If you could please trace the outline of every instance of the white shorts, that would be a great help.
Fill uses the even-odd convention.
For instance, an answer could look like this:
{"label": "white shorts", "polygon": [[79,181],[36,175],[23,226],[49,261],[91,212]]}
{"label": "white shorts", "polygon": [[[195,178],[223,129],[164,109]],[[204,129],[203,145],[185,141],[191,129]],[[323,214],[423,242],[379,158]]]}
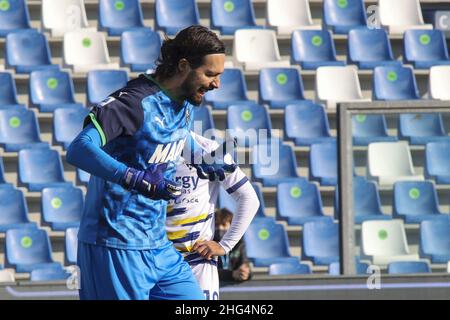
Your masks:
{"label": "white shorts", "polygon": [[191,266],[192,271],[198,282],[205,296],[205,300],[219,300],[219,282],[218,271],[217,266],[213,265],[209,263],[205,262],[206,263],[201,263]]}

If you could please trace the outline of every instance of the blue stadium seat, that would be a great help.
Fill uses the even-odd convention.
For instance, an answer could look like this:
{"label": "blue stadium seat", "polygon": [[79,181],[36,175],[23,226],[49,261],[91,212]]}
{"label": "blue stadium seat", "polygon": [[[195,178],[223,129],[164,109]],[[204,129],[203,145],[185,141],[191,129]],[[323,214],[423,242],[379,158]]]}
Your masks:
{"label": "blue stadium seat", "polygon": [[393,142],[397,141],[397,136],[389,136],[388,134],[386,122],[384,115],[373,114],[367,115],[363,114],[353,115],[352,119],[353,144],[357,146],[363,146],[373,142]]}
{"label": "blue stadium seat", "polygon": [[442,31],[438,30],[407,30],[404,34],[404,63],[413,64],[414,68],[419,69],[427,69],[436,65],[450,65],[450,63],[446,41],[445,37]]}
{"label": "blue stadium seat", "polygon": [[76,169],[77,183],[79,184],[86,185],[89,183],[90,175],[90,174],[78,168]]}
{"label": "blue stadium seat", "polygon": [[107,31],[110,36],[119,36],[123,32],[135,28],[144,27],[143,16],[141,6],[138,0],[100,0],[98,5],[99,13],[98,15],[99,19],[99,26],[102,30]]}
{"label": "blue stadium seat", "polygon": [[123,32],[121,38],[121,61],[123,65],[129,65],[132,72],[144,72],[150,69],[155,69],[156,63],[160,53],[161,43],[161,39],[160,35],[149,28],[140,28],[142,29],[131,30]]}
{"label": "blue stadium seat", "polygon": [[362,177],[353,177],[353,197],[354,201],[355,223],[359,224],[365,221],[372,220],[390,220],[392,216],[383,214],[381,207],[381,201],[377,185],[374,181],[369,181]]}
{"label": "blue stadium seat", "polygon": [[285,111],[285,132],[286,138],[294,140],[295,144],[299,146],[308,146],[315,143],[331,142],[336,139],[330,135],[328,118],[324,108],[320,105],[314,103],[308,100],[306,100],[298,103],[287,105]]}
{"label": "blue stadium seat", "polygon": [[446,142],[431,142],[426,145],[425,156],[425,174],[428,179],[434,178],[437,184],[450,184],[450,168],[448,164],[448,159],[450,159],[450,142],[444,141]]}
{"label": "blue stadium seat", "polygon": [[16,73],[29,73],[36,70],[47,69],[58,69],[60,66],[51,64],[51,55],[48,42],[45,36],[41,33],[31,29],[29,30],[14,32],[7,35],[6,40],[6,63],[9,68],[15,68]]}
{"label": "blue stadium seat", "polygon": [[81,132],[83,126],[83,122],[85,118],[88,114],[89,110],[85,108],[59,108],[55,110],[53,117],[53,134],[54,142],[62,145],[66,149],[77,135]]}
{"label": "blue stadium seat", "polygon": [[316,265],[328,265],[339,260],[339,239],[338,224],[328,220],[318,221],[305,223],[303,227],[302,248],[302,260],[307,260],[311,261]]}
{"label": "blue stadium seat", "polygon": [[39,191],[46,187],[59,186],[66,184],[72,184],[69,182],[65,182],[63,172],[62,163],[58,152],[57,151],[44,148],[35,148],[31,149],[26,149],[19,151],[18,162],[19,160],[19,166],[18,174],[20,183],[28,187],[28,191]]}
{"label": "blue stadium seat", "polygon": [[307,70],[316,69],[321,66],[344,66],[345,62],[341,61],[337,61],[335,46],[330,32],[326,30],[297,30],[292,33],[291,50],[291,55],[292,63],[300,64],[301,68]]}
{"label": "blue stadium seat", "polygon": [[215,127],[214,122],[211,111],[207,105],[203,105],[203,106],[196,107],[193,111],[194,115],[194,124],[191,130],[198,134],[202,135],[208,130],[212,130],[210,131],[209,132],[211,137],[216,136],[215,131]]}
{"label": "blue stadium seat", "polygon": [[30,77],[29,88],[31,104],[38,107],[40,112],[52,112],[57,108],[82,107],[82,104],[76,103],[74,95],[74,84],[68,72],[56,70],[39,70],[31,72]]}
{"label": "blue stadium seat", "polygon": [[15,82],[11,74],[7,72],[0,72],[0,109],[6,109],[25,108],[25,106],[19,103],[17,97],[17,92]]}
{"label": "blue stadium seat", "polygon": [[41,268],[37,269],[31,271],[30,277],[30,281],[34,282],[53,281],[62,281],[67,279],[70,275],[67,271],[63,269],[61,265],[53,264],[46,267]]}
{"label": "blue stadium seat", "polygon": [[247,94],[247,87],[242,70],[237,68],[226,68],[220,76],[220,88],[215,90],[209,91],[205,94],[204,98],[205,102],[212,105],[214,109],[227,109],[228,106],[234,104],[254,104],[255,102],[248,99]]}
{"label": "blue stadium seat", "polygon": [[322,201],[319,189],[316,184],[308,182],[306,178],[299,178],[294,181],[279,183],[277,189],[277,217],[282,220],[287,221],[288,225],[302,225],[307,222],[315,221],[325,219],[332,219],[324,215]]}
{"label": "blue stadium seat", "polygon": [[[265,106],[255,104],[251,105],[232,105],[228,108],[227,115],[227,127],[230,135],[237,138],[237,142],[239,146],[251,147],[260,141],[260,135],[262,135],[262,139],[266,139],[271,137],[271,130],[272,128],[271,119]],[[266,130],[265,132],[259,130]]]}
{"label": "blue stadium seat", "polygon": [[41,205],[41,210],[42,220],[46,225],[50,226],[53,231],[63,231],[71,227],[75,227],[79,226],[83,209],[84,199],[81,189],[70,186],[64,186],[62,187],[55,187],[45,188],[42,190]]}
{"label": "blue stadium seat", "polygon": [[30,29],[30,21],[28,9],[25,0],[8,0],[0,2],[0,37],[5,37],[8,33],[16,31],[22,29]]}
{"label": "blue stadium seat", "polygon": [[44,147],[48,146],[48,142],[42,142],[40,138],[40,132],[38,123],[34,111],[22,108],[10,109],[0,110],[0,146],[3,146],[6,152],[15,152],[25,148],[34,147]]}
{"label": "blue stadium seat", "polygon": [[267,267],[274,263],[293,261],[298,261],[298,258],[291,256],[289,252],[289,244],[286,231],[282,225],[275,223],[273,219],[263,218],[259,218],[253,220],[249,227],[244,235],[244,239],[248,258],[252,261],[255,266],[260,267]]}
{"label": "blue stadium seat", "polygon": [[11,187],[0,187],[0,232],[5,232],[10,229],[36,227],[36,224],[28,219],[28,210],[26,202],[22,191],[16,189],[10,186]]}
{"label": "blue stadium seat", "polygon": [[378,66],[393,65],[401,65],[401,62],[394,60],[394,58],[390,42],[387,33],[384,29],[357,28],[350,31],[348,35],[347,49],[348,51],[348,63],[355,64],[357,65],[359,69],[372,69]]}
{"label": "blue stadium seat", "polygon": [[450,259],[450,219],[445,219],[443,220],[427,220],[422,222],[420,226],[420,247],[419,245],[420,256],[431,260],[431,263],[447,263]]}
{"label": "blue stadium seat", "polygon": [[337,184],[337,147],[335,142],[330,143],[323,143],[315,144],[311,145],[309,157],[310,168],[309,172],[310,176],[310,180],[318,181],[321,185],[326,186],[333,186]]}
{"label": "blue stadium seat", "polygon": [[450,137],[446,133],[443,122],[442,117],[440,113],[425,113],[423,114],[401,114],[399,117],[399,122],[398,126],[400,139],[408,140],[411,145],[422,145],[429,142],[450,141]]}
{"label": "blue stadium seat", "polygon": [[128,76],[126,71],[120,70],[96,70],[88,72],[87,77],[87,96],[88,104],[95,104],[100,102],[107,98],[111,94],[117,90],[125,86],[128,80]]}
{"label": "blue stadium seat", "polygon": [[156,0],[155,7],[155,20],[156,28],[163,31],[169,35],[175,35],[180,30],[192,25],[200,25],[198,8],[196,4],[195,0],[186,0],[182,1],[176,0]]}
{"label": "blue stadium seat", "polygon": [[324,24],[334,32],[332,33],[341,34],[347,34],[350,30],[367,26],[367,19],[365,6],[363,0],[324,0],[323,7]]}
{"label": "blue stadium seat", "polygon": [[271,108],[280,109],[284,108],[287,104],[292,104],[303,101],[305,99],[303,93],[303,83],[300,75],[297,69],[293,68],[263,68],[259,74],[259,104],[268,104]]}
{"label": "blue stadium seat", "polygon": [[78,228],[67,228],[65,234],[65,264],[68,265],[72,265],[76,264],[77,260],[77,254],[78,236],[77,238],[78,232]]}
{"label": "blue stadium seat", "polygon": [[312,273],[311,268],[308,264],[301,263],[298,261],[288,261],[290,262],[275,263],[270,265],[269,268],[269,275],[293,275],[310,274]]}
{"label": "blue stadium seat", "polygon": [[388,274],[408,274],[427,273],[431,273],[431,269],[428,263],[424,261],[395,261],[397,262],[392,262],[388,264]]}
{"label": "blue stadium seat", "polygon": [[[219,192],[219,208],[225,208],[234,213],[236,212],[236,203],[234,199],[224,190],[226,189],[221,188]],[[257,212],[255,216],[257,218],[266,217],[265,213],[265,207],[263,195],[260,186],[256,183],[252,183],[252,185],[258,197],[260,204],[260,205]]]}
{"label": "blue stadium seat", "polygon": [[374,69],[373,80],[373,95],[375,100],[409,100],[420,99],[419,93],[414,73],[412,67],[402,66],[379,66]]}
{"label": "blue stadium seat", "polygon": [[276,186],[282,182],[288,182],[298,178],[297,169],[297,161],[294,152],[290,146],[275,140],[271,140],[266,143],[262,143],[253,147],[252,154],[252,171],[253,179],[261,183],[266,187]]}
{"label": "blue stadium seat", "polygon": [[54,262],[52,258],[52,253],[50,241],[46,231],[36,228],[26,228],[24,229],[14,229],[6,231],[6,245],[5,256],[6,266],[9,267],[15,268],[16,272],[30,272],[36,269],[58,265],[59,263]]}
{"label": "blue stadium seat", "polygon": [[240,28],[249,28],[256,27],[255,16],[251,0],[211,0],[211,29],[218,29],[222,35],[233,35],[236,30]]}
{"label": "blue stadium seat", "polygon": [[440,213],[437,193],[433,182],[429,181],[399,181],[394,184],[393,211],[393,217],[403,219],[407,223],[419,223],[425,220],[444,219],[448,219],[448,216]]}
{"label": "blue stadium seat", "polygon": [[[368,267],[369,269],[369,264],[367,263],[357,261],[355,266],[356,268],[356,274],[360,275],[368,273],[367,272]],[[334,262],[329,265],[329,274],[335,276],[339,276],[340,274],[340,263],[338,262]]]}

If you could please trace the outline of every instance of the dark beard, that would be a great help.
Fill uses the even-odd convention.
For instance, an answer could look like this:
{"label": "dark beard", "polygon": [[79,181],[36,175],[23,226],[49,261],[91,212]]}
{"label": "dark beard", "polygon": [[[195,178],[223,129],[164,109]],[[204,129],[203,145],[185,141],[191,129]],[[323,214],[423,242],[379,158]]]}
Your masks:
{"label": "dark beard", "polygon": [[181,86],[181,89],[183,93],[183,98],[193,105],[197,106],[201,105],[203,99],[202,98],[198,99],[196,96],[198,92],[197,93],[197,88],[192,85],[194,82],[195,78],[195,74],[192,70],[191,72]]}

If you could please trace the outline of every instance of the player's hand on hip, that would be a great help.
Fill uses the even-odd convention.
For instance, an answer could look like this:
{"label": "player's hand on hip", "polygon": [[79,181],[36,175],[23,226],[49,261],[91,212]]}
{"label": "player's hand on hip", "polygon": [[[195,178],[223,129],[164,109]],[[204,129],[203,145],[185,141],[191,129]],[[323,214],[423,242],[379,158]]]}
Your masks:
{"label": "player's hand on hip", "polygon": [[181,195],[181,184],[169,179],[165,178],[164,174],[167,169],[168,164],[166,163],[150,164],[145,170],[137,170],[133,168],[128,168],[122,180],[122,186],[129,190],[134,190],[147,197],[154,200],[170,200],[175,199]]}
{"label": "player's hand on hip", "polygon": [[222,256],[226,254],[226,253],[222,246],[218,243],[214,241],[203,241],[201,242],[196,242],[193,247],[192,251],[196,252],[201,256],[209,260],[213,257],[216,256]]}

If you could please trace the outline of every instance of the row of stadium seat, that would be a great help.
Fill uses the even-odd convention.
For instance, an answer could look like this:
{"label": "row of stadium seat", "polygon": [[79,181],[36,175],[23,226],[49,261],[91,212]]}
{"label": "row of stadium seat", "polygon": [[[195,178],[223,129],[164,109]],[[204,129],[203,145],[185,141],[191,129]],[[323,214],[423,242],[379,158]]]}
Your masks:
{"label": "row of stadium seat", "polygon": [[[89,27],[85,7],[83,0],[43,0],[42,7],[42,26],[47,30],[51,30],[53,36],[59,36],[70,30]],[[143,13],[139,0],[100,0],[98,7],[99,29],[106,31],[110,35],[119,35],[124,31],[144,27]],[[299,28],[312,29],[321,27],[313,23],[308,0],[267,0],[267,26],[277,29],[280,34],[289,34],[294,30]],[[263,28],[256,24],[254,11],[251,0],[211,0],[210,12],[211,28],[220,31],[223,35],[232,34],[239,28]],[[400,34],[405,30],[412,28],[419,29],[432,29],[431,25],[424,24],[419,0],[378,0],[380,24],[388,29],[391,34]],[[155,28],[170,35],[174,34],[181,29],[190,25],[200,24],[200,16],[195,0],[156,0],[154,8]],[[323,9],[323,25],[337,33],[346,33],[353,28],[367,26],[367,18],[365,5],[363,0],[324,0]],[[31,28],[28,10],[25,0],[4,0],[0,14],[0,35],[4,35],[14,30]]]}
{"label": "row of stadium seat", "polygon": [[[299,64],[303,70],[314,70],[322,66],[343,66],[346,62],[337,60],[334,42],[330,32],[326,30],[297,30],[293,32],[291,44],[291,61],[281,60],[275,32],[270,30],[254,29],[238,29],[234,35],[233,56],[235,66],[241,66],[247,70],[258,70],[264,67],[287,67],[291,64]],[[95,69],[116,69],[118,65],[111,62],[105,36],[101,33],[91,29],[82,29],[66,33],[63,42],[65,66],[73,66],[75,72],[85,72]],[[51,64],[51,54],[46,36],[34,30],[23,30],[10,33],[6,38],[6,64],[8,68],[14,68],[17,73],[26,73],[40,69],[53,69],[58,67]],[[357,65],[361,69],[372,69],[378,66],[398,66],[402,63],[394,58],[386,30],[362,28],[350,30],[347,41],[348,63]],[[446,42],[443,32],[438,30],[407,30],[404,34],[404,47],[403,62],[411,64],[418,69],[427,69],[433,66],[450,64]],[[143,71],[154,68],[161,44],[160,34],[145,28],[123,32],[121,39],[121,66],[130,67],[132,71]],[[255,49],[258,49],[259,55],[254,55]]]}
{"label": "row of stadium seat", "polygon": [[[448,244],[450,237],[448,231],[450,227],[450,219],[443,220],[427,220],[422,222],[420,226],[420,236],[419,254],[410,253],[402,220],[376,221],[364,221],[361,226],[361,259],[366,259],[376,264],[384,265],[396,261],[419,261],[419,256],[423,259],[428,259],[433,263],[447,263],[450,259],[450,248]],[[298,260],[298,258],[291,256],[286,232],[282,225],[277,223],[271,218],[255,218],[244,237],[246,242],[247,254],[255,265],[267,267],[274,263]],[[302,248],[301,258],[305,261],[310,261],[315,265],[327,265],[339,261],[339,239],[338,224],[330,219],[323,219],[319,221],[306,222],[303,227],[301,248]]]}
{"label": "row of stadium seat", "polygon": [[[402,220],[380,221],[364,221],[361,228],[361,258],[376,264],[384,265],[397,261],[418,261],[420,257],[432,263],[446,263],[450,258],[450,248],[448,248],[450,220],[427,220],[422,222],[420,226],[420,239],[419,254],[410,254]],[[60,263],[55,263],[52,257],[51,245],[46,231],[35,227],[20,228],[6,231],[5,252],[5,259],[6,267],[12,267],[18,272],[31,272],[37,269],[49,267],[61,267]],[[271,218],[256,218],[250,226],[244,237],[247,245],[247,254],[256,267],[268,267],[274,263],[297,262],[299,258],[291,255],[289,249],[286,231],[282,225],[278,224]],[[339,246],[338,225],[330,219],[304,223],[302,238],[302,261],[309,261],[318,266],[339,262]],[[65,233],[65,264],[69,265],[75,263],[77,242],[76,238],[77,228],[68,228]]]}
{"label": "row of stadium seat", "polygon": [[[68,107],[81,104],[75,101],[74,94],[73,81],[67,72],[56,70],[41,70],[31,72],[29,86],[30,106],[37,106],[40,112],[51,112],[58,107]],[[268,105],[272,109],[282,109],[291,104],[302,103],[306,101],[303,90],[303,82],[300,74],[296,68],[265,68],[260,71],[258,83],[259,89],[259,103]],[[352,67],[321,67],[317,69],[316,86],[316,92],[317,100],[325,103],[330,110],[334,108],[337,102],[354,101],[368,101],[362,95],[356,70]],[[373,100],[409,100],[420,99],[416,81],[411,67],[393,66],[375,67],[373,75]],[[255,101],[248,99],[246,85],[242,71],[238,69],[231,68],[226,70],[221,77],[221,88],[216,91],[208,92],[205,96],[205,104],[211,105],[215,109],[225,109],[232,105],[255,105]],[[86,85],[87,101],[89,105],[102,101],[107,95],[125,85],[128,80],[128,74],[122,70],[96,70],[88,72]],[[450,66],[435,66],[430,69],[429,84],[429,96],[434,99],[449,100],[448,81],[450,77]],[[6,109],[15,108],[19,105],[15,83],[11,74],[7,72],[0,72],[0,88],[2,94],[0,98],[0,109]],[[336,81],[344,78],[349,81]]]}

